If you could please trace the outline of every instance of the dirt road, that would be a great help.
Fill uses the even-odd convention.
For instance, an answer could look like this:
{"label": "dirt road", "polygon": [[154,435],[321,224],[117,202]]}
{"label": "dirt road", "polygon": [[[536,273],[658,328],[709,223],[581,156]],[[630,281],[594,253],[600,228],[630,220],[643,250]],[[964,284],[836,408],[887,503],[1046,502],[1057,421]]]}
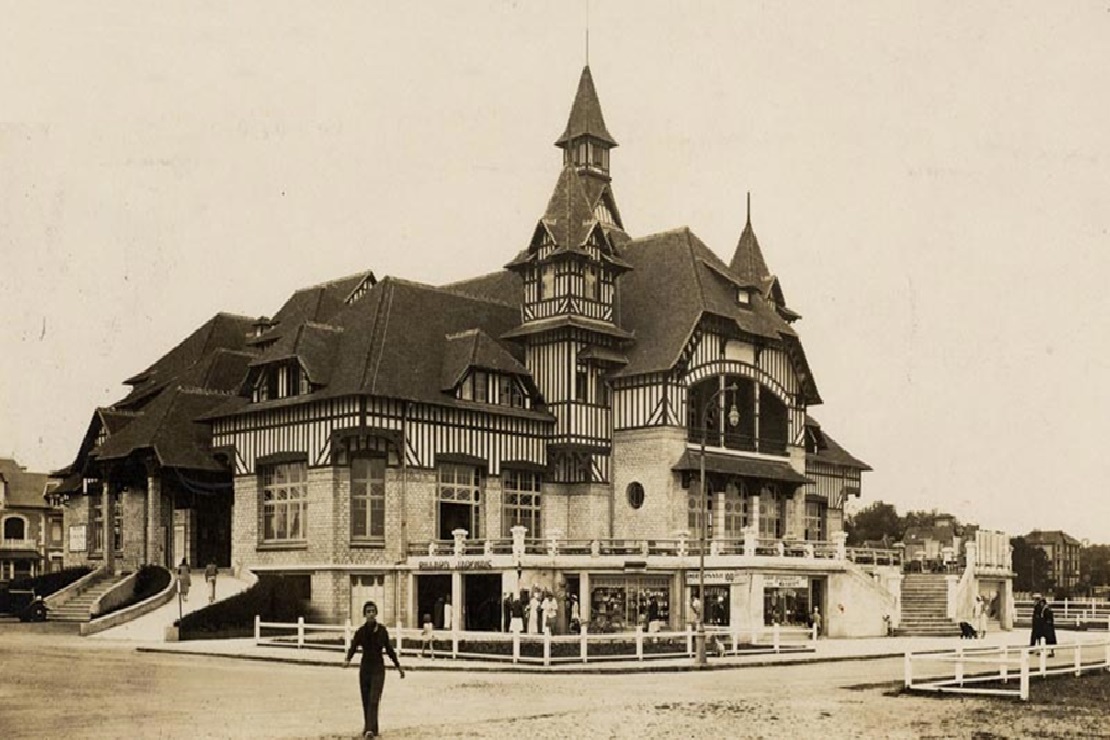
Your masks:
{"label": "dirt road", "polygon": [[[403,681],[391,672],[385,691],[382,724],[385,738],[455,737],[602,738],[836,737],[1051,737],[1098,736],[1110,732],[1101,709],[1069,708],[980,700],[893,696],[882,688],[846,689],[849,685],[898,681],[902,661],[882,660],[692,673],[660,673],[611,676],[545,676],[414,671]],[[11,633],[0,628],[0,736],[7,738],[350,737],[361,727],[356,671],[201,657],[137,653],[121,646],[64,635]]]}

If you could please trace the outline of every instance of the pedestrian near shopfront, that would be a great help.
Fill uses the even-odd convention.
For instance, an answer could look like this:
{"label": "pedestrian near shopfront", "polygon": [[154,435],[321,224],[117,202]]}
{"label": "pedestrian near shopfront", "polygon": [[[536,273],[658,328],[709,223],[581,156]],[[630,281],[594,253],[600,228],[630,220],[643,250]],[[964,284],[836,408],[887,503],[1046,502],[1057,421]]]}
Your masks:
{"label": "pedestrian near shopfront", "polygon": [[422,643],[419,657],[423,657],[426,649],[430,652],[431,659],[435,659],[434,650],[434,625],[430,614],[424,614],[422,628],[421,637]]}
{"label": "pedestrian near shopfront", "polygon": [[205,578],[208,591],[208,604],[214,603],[216,596],[216,586],[218,574],[218,567],[214,561],[210,561],[205,570]]}
{"label": "pedestrian near shopfront", "polygon": [[570,630],[575,633],[581,632],[581,614],[580,607],[577,596],[573,594],[569,597],[570,601],[569,609],[570,621]]}
{"label": "pedestrian near shopfront", "polygon": [[510,632],[520,634],[524,629],[524,617],[526,609],[525,605],[518,594],[514,594],[512,599],[511,610]]}
{"label": "pedestrian near shopfront", "polygon": [[190,568],[186,559],[183,558],[177,570],[179,591],[183,600],[187,601],[191,585],[191,577]]}
{"label": "pedestrian near shopfront", "polygon": [[363,736],[368,737],[376,737],[379,732],[378,714],[385,678],[385,668],[382,654],[384,650],[397,669],[401,679],[405,679],[405,673],[391,644],[386,627],[377,622],[378,611],[375,602],[368,601],[364,604],[363,611],[365,622],[354,634],[343,665],[348,667],[354,654],[361,647],[362,655],[359,671],[359,683],[363,709],[364,723]]}
{"label": "pedestrian near shopfront", "polygon": [[556,626],[558,611],[558,604],[551,593],[547,592],[541,606],[543,617],[543,623],[544,629],[552,634],[556,634]]}
{"label": "pedestrian near shopfront", "polygon": [[821,632],[821,624],[822,618],[818,607],[814,607],[811,616],[811,624],[814,630],[815,635],[820,636]]}
{"label": "pedestrian near shopfront", "polygon": [[528,619],[528,633],[536,633],[540,632],[540,610],[541,604],[537,593],[534,589],[528,607],[527,621]]}

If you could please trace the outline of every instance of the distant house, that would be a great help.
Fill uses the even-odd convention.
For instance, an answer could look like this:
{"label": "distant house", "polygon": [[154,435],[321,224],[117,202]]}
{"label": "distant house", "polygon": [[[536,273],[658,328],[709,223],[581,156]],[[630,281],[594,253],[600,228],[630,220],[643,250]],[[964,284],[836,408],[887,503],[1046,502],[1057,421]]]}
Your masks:
{"label": "distant house", "polygon": [[948,514],[937,514],[930,524],[907,527],[903,540],[905,547],[905,557],[907,562],[918,562],[927,567],[931,567],[958,562],[963,552],[965,542],[974,540],[977,525],[959,525],[953,516]]}
{"label": "distant house", "polygon": [[48,478],[46,473],[29,473],[12,458],[0,458],[0,582],[62,569],[62,512],[47,501]]}
{"label": "distant house", "polygon": [[1082,546],[1080,541],[1060,530],[1033,530],[1024,537],[1026,543],[1042,550],[1048,558],[1056,590],[1071,591],[1077,587],[1080,579],[1080,551]]}

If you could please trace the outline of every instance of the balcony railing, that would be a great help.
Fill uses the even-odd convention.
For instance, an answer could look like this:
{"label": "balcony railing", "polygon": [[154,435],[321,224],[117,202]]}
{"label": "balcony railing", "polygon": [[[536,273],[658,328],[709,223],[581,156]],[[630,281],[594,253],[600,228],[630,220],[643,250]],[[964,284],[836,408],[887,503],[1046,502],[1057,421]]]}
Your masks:
{"label": "balcony railing", "polygon": [[766,437],[758,437],[748,434],[733,432],[723,432],[692,427],[688,427],[688,442],[699,444],[704,440],[707,447],[722,448],[733,450],[784,456],[787,455],[787,443],[785,439],[777,439]]}
{"label": "balcony railing", "polygon": [[36,540],[32,539],[15,539],[5,538],[0,540],[0,550],[6,551],[19,550],[38,550],[38,544]]}
{"label": "balcony railing", "polygon": [[[901,550],[876,548],[847,548],[835,541],[800,540],[759,537],[727,537],[707,540],[704,553],[711,557],[726,556],[786,558],[818,560],[848,560],[860,565],[901,567],[903,560]],[[701,542],[696,538],[609,539],[566,539],[554,538],[527,538],[523,540],[521,556],[577,556],[598,557],[615,556],[633,558],[662,557],[695,557],[701,554]],[[436,540],[409,543],[408,555],[420,557],[483,556],[515,556],[512,537],[484,539]]]}

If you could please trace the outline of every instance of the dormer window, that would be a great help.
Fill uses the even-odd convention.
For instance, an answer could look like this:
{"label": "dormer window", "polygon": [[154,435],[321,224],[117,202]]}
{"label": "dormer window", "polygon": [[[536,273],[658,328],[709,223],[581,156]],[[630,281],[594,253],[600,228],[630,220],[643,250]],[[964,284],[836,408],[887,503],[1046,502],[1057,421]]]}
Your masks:
{"label": "dormer window", "polygon": [[458,397],[463,400],[467,400],[516,408],[528,408],[527,397],[520,381],[514,376],[475,370],[463,381],[458,390]]}
{"label": "dormer window", "polygon": [[261,368],[252,387],[252,402],[258,402],[300,395],[305,395],[311,392],[311,384],[307,375],[303,370],[299,362],[293,361],[282,363],[275,363]]}
{"label": "dormer window", "polygon": [[737,294],[738,304],[745,306],[749,306],[751,303],[751,294],[749,288],[739,288]]}

